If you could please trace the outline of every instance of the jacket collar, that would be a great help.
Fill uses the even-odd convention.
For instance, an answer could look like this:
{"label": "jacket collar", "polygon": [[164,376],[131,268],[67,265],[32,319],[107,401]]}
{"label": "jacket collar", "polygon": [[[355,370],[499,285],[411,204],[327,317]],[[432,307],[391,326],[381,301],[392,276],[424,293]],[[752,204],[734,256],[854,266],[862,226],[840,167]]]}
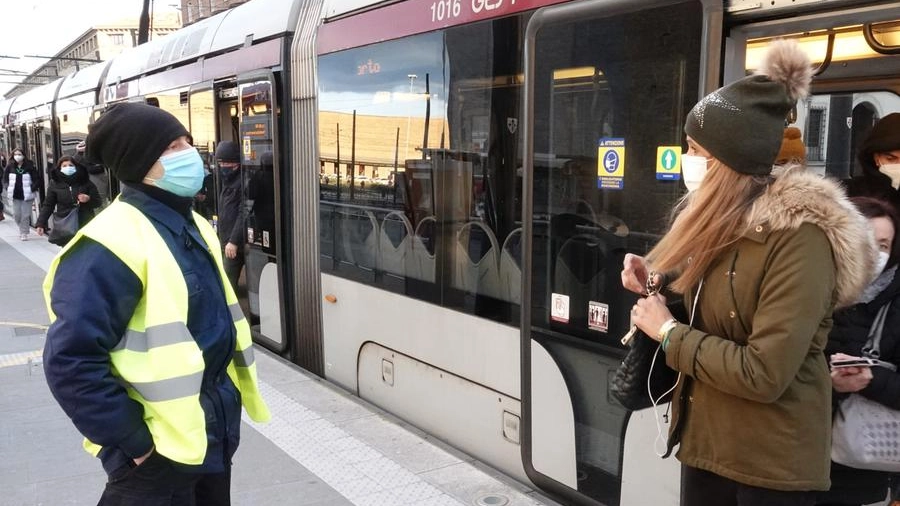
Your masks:
{"label": "jacket collar", "polygon": [[800,167],[786,171],[774,180],[754,204],[744,237],[763,243],[772,232],[799,228],[804,223],[814,224],[824,232],[831,245],[836,267],[835,301],[839,307],[853,304],[868,283],[875,263],[876,251],[867,221],[848,200],[843,189],[833,180],[821,177]]}
{"label": "jacket collar", "polygon": [[179,197],[160,189],[148,185],[132,183],[123,183],[121,197],[123,201],[134,206],[142,212],[160,223],[178,236],[188,223],[193,223],[190,207],[192,199]]}

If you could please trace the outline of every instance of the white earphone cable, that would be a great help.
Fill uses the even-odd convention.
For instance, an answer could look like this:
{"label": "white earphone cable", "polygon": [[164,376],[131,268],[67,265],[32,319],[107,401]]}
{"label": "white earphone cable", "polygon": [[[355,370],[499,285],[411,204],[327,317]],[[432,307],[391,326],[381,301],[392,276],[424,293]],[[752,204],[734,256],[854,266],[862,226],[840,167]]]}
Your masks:
{"label": "white earphone cable", "polygon": [[[668,390],[656,397],[654,397],[651,387],[650,377],[654,369],[657,358],[661,349],[661,342],[655,351],[651,362],[650,371],[647,382],[647,390],[652,406],[654,419],[657,430],[657,436],[654,441],[654,451],[659,457],[663,457],[667,451],[668,436],[664,434],[663,427],[658,410],[658,406],[661,400],[674,391],[681,380],[682,374],[680,370],[675,382]],[[689,322],[689,326],[693,327],[694,318],[699,300],[699,296],[703,286],[703,279],[701,278],[693,303]],[[664,414],[667,423],[668,414]],[[660,443],[662,443],[662,450],[660,450]]]}

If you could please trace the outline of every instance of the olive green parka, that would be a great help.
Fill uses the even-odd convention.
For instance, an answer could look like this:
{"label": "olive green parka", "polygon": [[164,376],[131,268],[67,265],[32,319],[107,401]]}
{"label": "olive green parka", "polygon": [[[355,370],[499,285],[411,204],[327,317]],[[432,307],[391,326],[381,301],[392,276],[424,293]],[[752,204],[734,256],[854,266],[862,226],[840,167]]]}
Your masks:
{"label": "olive green parka", "polygon": [[[680,442],[677,457],[683,464],[708,471],[747,485],[779,490],[825,490],[829,488],[832,384],[824,352],[834,308],[854,303],[870,279],[875,254],[865,218],[856,211],[835,182],[801,170],[789,170],[777,178],[757,200],[738,243],[715,261],[702,280],[693,327],[681,322],[670,334],[666,355],[667,365],[682,373],[673,402],[673,420],[670,432],[670,448]],[[683,296],[690,315],[697,287]]]}

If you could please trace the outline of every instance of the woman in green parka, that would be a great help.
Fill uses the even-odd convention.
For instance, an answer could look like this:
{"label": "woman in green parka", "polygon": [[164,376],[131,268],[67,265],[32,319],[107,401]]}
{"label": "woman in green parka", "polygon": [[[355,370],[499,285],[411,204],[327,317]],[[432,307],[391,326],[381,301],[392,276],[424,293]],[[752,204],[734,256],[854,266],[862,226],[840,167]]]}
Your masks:
{"label": "woman in green parka", "polygon": [[773,178],[770,173],[780,147],[786,117],[798,99],[806,95],[811,77],[809,60],[794,42],[774,41],[757,73],[724,87],[703,98],[690,112],[684,125],[689,149],[683,163],[704,163],[708,170],[698,189],[689,193],[670,230],[645,258],[628,254],[622,274],[623,286],[640,294],[647,280],[668,280],[665,293],[682,295],[691,321],[675,321],[662,294],[641,298],[632,310],[633,321],[641,330],[660,341],[667,365],[679,373],[668,446],[680,445],[676,455],[682,464],[682,506],[746,506],[813,505],[816,491],[829,489],[831,417],[831,381],[824,353],[834,308],[853,303],[870,278],[875,256],[864,218],[855,210],[836,183],[794,167]]}

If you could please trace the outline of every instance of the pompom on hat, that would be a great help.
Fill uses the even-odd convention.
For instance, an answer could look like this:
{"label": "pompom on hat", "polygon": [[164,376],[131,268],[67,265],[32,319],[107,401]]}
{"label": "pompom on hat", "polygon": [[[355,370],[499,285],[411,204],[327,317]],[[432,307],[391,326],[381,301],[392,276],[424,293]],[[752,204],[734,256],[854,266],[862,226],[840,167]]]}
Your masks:
{"label": "pompom on hat", "polygon": [[750,175],[768,175],[771,171],[781,146],[787,116],[795,105],[797,100],[807,96],[812,75],[810,60],[795,41],[776,40],[770,46],[759,69],[752,75],[720,88],[700,100],[688,114],[685,124],[685,133],[717,159],[739,173]]}
{"label": "pompom on hat", "polygon": [[796,127],[788,127],[784,129],[781,147],[775,159],[776,163],[787,163],[793,161],[797,161],[801,162],[806,160],[806,148],[802,140],[801,131]]}
{"label": "pompom on hat", "polygon": [[106,166],[117,179],[126,182],[140,182],[173,140],[189,135],[186,128],[171,114],[157,107],[142,103],[117,103],[112,106],[95,122],[89,128],[89,133],[86,139],[85,155],[89,160]]}

